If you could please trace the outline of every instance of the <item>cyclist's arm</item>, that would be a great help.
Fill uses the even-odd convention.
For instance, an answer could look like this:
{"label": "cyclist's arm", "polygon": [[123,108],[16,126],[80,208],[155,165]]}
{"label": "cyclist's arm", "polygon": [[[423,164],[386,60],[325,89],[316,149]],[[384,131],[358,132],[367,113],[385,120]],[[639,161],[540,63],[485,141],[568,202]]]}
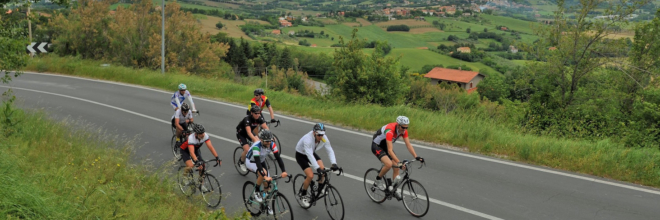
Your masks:
{"label": "cyclist's arm", "polygon": [[386,140],[386,143],[388,148],[387,150],[389,155],[395,163],[399,163],[399,161],[398,156],[397,158],[393,151],[393,145],[392,141],[388,140]]}
{"label": "cyclist's arm", "polygon": [[313,145],[305,141],[304,146],[305,153],[308,158],[308,159],[312,166],[313,170],[313,171],[318,169],[320,167],[317,162],[313,154],[314,154]]}
{"label": "cyclist's arm", "polygon": [[188,145],[188,146],[187,150],[188,149],[192,159],[194,160],[192,161],[198,161],[197,155],[196,157],[194,150],[195,151],[194,147],[195,149],[195,146],[193,145]]}
{"label": "cyclist's arm", "polygon": [[285,166],[284,168],[284,163],[280,155],[280,152],[278,151],[274,153],[274,155],[277,161],[279,166],[282,170],[282,173],[285,173],[286,171]]}
{"label": "cyclist's arm", "polygon": [[207,146],[211,152],[214,156],[215,157],[216,157],[217,159],[218,155],[213,146],[212,145],[212,144],[210,140],[206,140],[206,142],[205,142]]}
{"label": "cyclist's arm", "polygon": [[191,111],[189,111],[188,114],[189,114],[189,118],[188,123],[193,123],[194,119],[193,120],[193,115]]}
{"label": "cyclist's arm", "polygon": [[325,144],[326,150],[331,162],[331,164],[337,164],[335,155],[334,151],[331,146],[329,139],[324,134],[324,138],[326,142]]}
{"label": "cyclist's arm", "polygon": [[251,140],[254,142],[258,141],[257,140],[255,136],[253,134],[252,130],[248,124],[245,128],[246,132]]}
{"label": "cyclist's arm", "polygon": [[192,106],[192,110],[195,112],[197,112],[196,107],[193,100],[192,95],[188,92],[190,91],[186,91],[186,93],[187,99],[188,97]]}
{"label": "cyclist's arm", "polygon": [[271,106],[268,106],[268,108],[270,115],[271,120],[274,119],[274,115],[273,110]]}
{"label": "cyclist's arm", "polygon": [[257,166],[257,170],[261,175],[265,177],[267,176],[265,172],[264,174],[264,167],[262,166],[260,156],[256,155],[253,156],[253,157]]}
{"label": "cyclist's arm", "polygon": [[179,123],[180,123],[180,121],[179,117],[175,117],[175,123],[174,123],[177,129],[182,130],[183,130],[183,129]]}
{"label": "cyclist's arm", "polygon": [[417,156],[417,154],[415,152],[413,147],[410,142],[408,137],[404,137],[404,141],[406,146],[408,149],[408,150],[415,159]]}
{"label": "cyclist's arm", "polygon": [[176,91],[172,98],[172,100],[173,98],[176,104],[175,109],[175,110],[178,109],[179,106],[181,106],[181,104],[177,96]]}

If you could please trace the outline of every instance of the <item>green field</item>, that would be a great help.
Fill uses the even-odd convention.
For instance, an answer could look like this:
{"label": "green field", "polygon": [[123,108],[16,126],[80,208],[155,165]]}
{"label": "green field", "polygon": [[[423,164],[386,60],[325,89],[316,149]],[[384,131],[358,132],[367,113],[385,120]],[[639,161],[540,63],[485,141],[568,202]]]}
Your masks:
{"label": "green field", "polygon": [[402,56],[400,63],[403,65],[410,67],[412,71],[420,70],[422,66],[427,65],[442,64],[443,66],[456,65],[465,65],[471,67],[475,71],[479,71],[485,69],[492,73],[498,72],[493,69],[481,63],[473,63],[455,59],[449,56],[440,54],[432,51],[412,48],[395,48],[387,56]]}

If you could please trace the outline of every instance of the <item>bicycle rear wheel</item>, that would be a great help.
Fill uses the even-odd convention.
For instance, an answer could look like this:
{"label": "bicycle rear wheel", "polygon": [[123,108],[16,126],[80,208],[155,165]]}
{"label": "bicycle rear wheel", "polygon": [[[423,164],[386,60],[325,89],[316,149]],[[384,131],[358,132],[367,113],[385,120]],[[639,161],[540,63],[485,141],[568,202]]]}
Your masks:
{"label": "bicycle rear wheel", "polygon": [[204,178],[204,183],[201,185],[205,187],[201,189],[200,189],[202,196],[208,207],[214,208],[218,206],[220,203],[222,199],[222,194],[221,187],[218,180],[212,175],[210,174],[206,174]]}
{"label": "bicycle rear wheel", "polygon": [[326,186],[325,193],[324,202],[325,200],[325,206],[328,213],[333,220],[343,220],[344,216],[344,206],[343,201],[337,189],[332,186]]}
{"label": "bicycle rear wheel", "polygon": [[371,200],[377,203],[381,203],[385,201],[387,197],[386,196],[385,192],[381,190],[376,186],[375,182],[378,175],[380,171],[374,168],[371,168],[366,171],[363,182],[364,182],[365,191],[366,191],[368,195]]}
{"label": "bicycle rear wheel", "polygon": [[408,180],[401,186],[401,196],[403,197],[402,201],[403,201],[405,207],[409,213],[416,217],[422,217],[426,215],[428,211],[429,207],[429,203],[427,191],[425,189],[418,181],[414,180]]}
{"label": "bicycle rear wheel", "polygon": [[277,194],[273,196],[272,206],[270,207],[273,209],[274,219],[293,220],[294,218],[293,213],[290,205],[288,201],[284,195],[278,192]]}
{"label": "bicycle rear wheel", "polygon": [[[309,209],[311,206],[311,201],[307,201],[310,203],[307,207],[303,205],[299,194],[302,189],[306,176],[303,174],[297,174],[293,181],[294,197],[298,204],[304,209]],[[307,198],[311,198],[312,194],[311,189],[308,189],[306,194]]]}
{"label": "bicycle rear wheel", "polygon": [[180,153],[180,149],[176,141],[176,137],[174,134],[171,139],[171,149],[173,153],[174,157],[176,161],[180,161],[182,158]]}
{"label": "bicycle rear wheel", "polygon": [[196,190],[194,174],[194,171],[190,170],[186,175],[185,170],[186,166],[180,166],[176,175],[177,175],[177,181],[180,189],[184,195],[189,196],[190,196],[195,193]]}
{"label": "bicycle rear wheel", "polygon": [[254,182],[246,181],[243,187],[243,200],[248,212],[250,212],[252,216],[259,216],[261,213],[261,208],[260,210],[261,203],[258,202],[253,200],[253,196],[255,192],[255,186]]}
{"label": "bicycle rear wheel", "polygon": [[242,155],[243,151],[243,147],[241,146],[240,146],[235,149],[233,157],[233,163],[235,168],[240,175],[244,176],[248,174],[249,172],[247,169],[247,168],[243,171],[238,164]]}

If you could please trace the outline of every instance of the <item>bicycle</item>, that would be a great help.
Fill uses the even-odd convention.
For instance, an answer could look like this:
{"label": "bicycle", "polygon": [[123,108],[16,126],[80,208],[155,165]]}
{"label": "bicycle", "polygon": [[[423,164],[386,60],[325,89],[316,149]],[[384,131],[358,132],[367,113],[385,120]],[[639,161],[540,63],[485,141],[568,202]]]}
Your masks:
{"label": "bicycle", "polygon": [[[338,191],[335,187],[330,184],[329,180],[331,175],[326,175],[332,169],[325,168],[322,173],[314,173],[319,176],[324,175],[325,179],[323,183],[324,188],[319,192],[315,183],[316,181],[312,180],[309,186],[308,185],[307,195],[298,195],[302,189],[306,175],[302,174],[297,174],[294,180],[293,186],[294,188],[294,194],[297,202],[303,209],[307,209],[315,205],[318,200],[324,199],[326,210],[330,216],[334,220],[339,220],[344,219],[344,206],[343,201]],[[308,196],[310,199],[308,207],[303,205],[300,196]],[[341,175],[343,173],[343,169],[339,167],[339,172],[337,176]],[[341,208],[336,210],[333,208]]]}
{"label": "bicycle", "polygon": [[[181,160],[181,156],[178,149],[181,144],[185,142],[187,137],[191,134],[192,134],[192,126],[194,123],[190,122],[192,123],[188,123],[187,128],[183,128],[182,134],[181,134],[179,143],[176,140],[176,127],[172,126],[171,127],[172,132],[171,145],[171,149],[176,160],[176,161],[180,161]],[[199,111],[193,111],[193,113],[197,113],[198,117],[200,115]]]}
{"label": "bicycle", "polygon": [[[403,160],[399,166],[392,165],[396,168],[401,168],[405,166],[405,169],[402,169],[399,176],[403,175],[400,183],[392,185],[390,177],[386,179],[386,190],[380,190],[375,183],[376,178],[380,172],[380,169],[371,168],[366,171],[364,178],[364,184],[366,192],[371,200],[377,203],[383,203],[386,199],[391,200],[393,196],[399,201],[403,200],[404,208],[412,215],[416,217],[422,217],[427,214],[429,207],[429,198],[426,190],[419,182],[413,179],[410,179],[411,170],[409,164],[418,160]],[[398,198],[395,194],[395,190],[401,185],[400,194],[402,198]],[[420,207],[420,211],[414,211],[411,209]],[[420,162],[422,163],[418,169],[425,165],[425,162]],[[422,202],[414,205],[413,202]]]}
{"label": "bicycle", "polygon": [[[244,203],[247,209],[251,214],[254,218],[262,214],[260,213],[266,213],[268,216],[268,204],[270,203],[273,210],[273,215],[275,219],[294,219],[292,210],[287,198],[283,194],[279,193],[277,184],[277,180],[283,178],[280,176],[272,177],[272,181],[270,181],[270,185],[272,189],[270,193],[267,193],[267,195],[262,197],[262,201],[260,202],[254,200],[254,195],[258,186],[254,183],[250,181],[246,181],[243,187],[243,197]],[[291,181],[291,176],[288,176],[288,180],[285,182],[288,183]]]}
{"label": "bicycle", "polygon": [[[178,182],[180,190],[187,196],[191,196],[199,189],[205,202],[208,207],[214,208],[218,206],[222,199],[222,194],[221,187],[218,180],[210,172],[210,170],[206,169],[208,162],[217,161],[214,159],[203,161],[203,165],[194,167],[188,174],[184,174],[186,166],[180,166],[178,172]],[[217,162],[214,167],[220,166]]]}
{"label": "bicycle", "polygon": [[[247,171],[242,171],[239,165],[240,158],[242,155],[243,151],[243,147],[239,145],[234,151],[233,162],[235,168],[240,175],[244,176],[253,171],[245,170]],[[268,158],[272,161],[273,165],[271,167],[271,165],[268,161],[268,160],[265,161],[267,169],[270,172],[274,174],[276,175],[280,174],[278,169],[276,160],[272,152],[271,154],[268,154]],[[282,152],[282,150],[279,139],[274,133],[273,136],[276,142],[276,145],[279,147],[279,151]],[[252,146],[253,142],[251,142],[253,141],[248,139],[248,146]],[[279,119],[276,123],[278,123],[274,126],[276,127],[280,125]],[[271,123],[266,121],[267,125]]]}

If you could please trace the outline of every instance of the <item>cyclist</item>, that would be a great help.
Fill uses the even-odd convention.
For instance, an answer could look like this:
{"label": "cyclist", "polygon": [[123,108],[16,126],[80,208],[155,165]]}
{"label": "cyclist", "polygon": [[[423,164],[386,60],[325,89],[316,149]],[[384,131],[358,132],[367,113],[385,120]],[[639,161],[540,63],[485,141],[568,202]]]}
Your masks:
{"label": "cyclist", "polygon": [[171,123],[172,127],[176,128],[176,141],[179,142],[181,134],[185,126],[185,128],[187,128],[189,123],[193,123],[193,115],[189,108],[189,107],[187,103],[183,103],[182,105],[181,103],[181,108],[176,110],[174,115],[172,116]]}
{"label": "cyclist", "polygon": [[250,148],[248,138],[254,143],[258,141],[257,137],[253,134],[256,128],[261,126],[262,130],[267,130],[268,128],[264,120],[261,116],[261,109],[258,105],[251,108],[251,113],[247,116],[241,120],[236,128],[236,136],[240,144],[243,148],[243,152],[239,161],[238,164],[242,172],[246,172],[247,168],[245,164],[246,156]]}
{"label": "cyclist", "polygon": [[[325,129],[324,124],[318,123],[314,125],[313,130],[304,135],[298,142],[296,146],[296,161],[303,170],[305,172],[306,178],[303,184],[303,188],[300,192],[301,201],[305,207],[309,206],[309,198],[307,198],[307,189],[311,182],[313,177],[313,170],[317,170],[317,173],[322,173],[325,168],[319,156],[314,152],[324,148],[325,148],[332,164],[331,168],[334,172],[340,168],[337,165],[335,155],[328,138],[325,134]],[[323,182],[325,177],[319,175],[317,179],[318,181],[318,192],[321,192],[323,188]],[[310,169],[310,162],[312,166]]]}
{"label": "cyclist", "polygon": [[[205,142],[208,148],[215,157],[217,165],[221,165],[221,160],[219,160],[218,155],[213,146],[209,138],[209,135],[205,133],[205,129],[202,125],[198,124],[194,124],[193,129],[194,133],[190,135],[184,143],[180,146],[182,158],[186,165],[187,166],[184,173],[186,175],[192,171],[193,166],[203,166],[200,148]],[[203,185],[202,187],[202,191],[207,191]]]}
{"label": "cyclist", "polygon": [[[417,156],[408,138],[408,133],[409,119],[405,116],[397,116],[396,122],[387,124],[380,129],[374,134],[371,149],[372,153],[384,164],[379,174],[376,178],[376,186],[381,190],[385,190],[386,185],[383,179],[384,175],[392,168],[393,162],[399,165],[400,161],[393,151],[393,144],[399,137],[403,137],[406,147],[413,157],[422,162],[423,162],[423,158]],[[399,175],[399,168],[394,168],[393,173],[393,179]],[[399,193],[397,190],[396,195],[399,199],[400,197]]]}
{"label": "cyclist", "polygon": [[[266,106],[268,109],[270,114],[271,122],[272,123],[277,122],[274,118],[274,114],[270,102],[267,97],[266,97],[263,89],[259,88],[258,88],[254,90],[254,98],[251,99],[250,104],[248,107],[247,112],[248,116],[250,114],[251,110],[254,106],[258,106],[262,111]],[[263,115],[260,116],[263,117]]]}
{"label": "cyclist", "polygon": [[193,108],[193,112],[197,112],[193,99],[189,91],[187,91],[187,86],[184,84],[179,84],[178,88],[178,92],[175,92],[171,98],[171,104],[175,111],[179,109],[178,108],[186,99],[188,97]]}
{"label": "cyclist", "polygon": [[[273,140],[273,134],[268,130],[264,129],[259,132],[258,136],[261,140],[253,143],[247,155],[246,165],[249,170],[257,173],[256,192],[254,196],[255,201],[262,202],[262,198],[267,197],[266,193],[270,190],[267,182],[271,181],[272,179],[266,168],[265,162],[268,154],[272,152],[277,160],[279,166],[282,170],[281,177],[287,177],[287,173],[280,155],[278,147]],[[269,205],[268,208],[268,213],[272,215],[274,213]],[[262,183],[264,191],[261,190]],[[264,180],[268,181],[264,182]]]}

